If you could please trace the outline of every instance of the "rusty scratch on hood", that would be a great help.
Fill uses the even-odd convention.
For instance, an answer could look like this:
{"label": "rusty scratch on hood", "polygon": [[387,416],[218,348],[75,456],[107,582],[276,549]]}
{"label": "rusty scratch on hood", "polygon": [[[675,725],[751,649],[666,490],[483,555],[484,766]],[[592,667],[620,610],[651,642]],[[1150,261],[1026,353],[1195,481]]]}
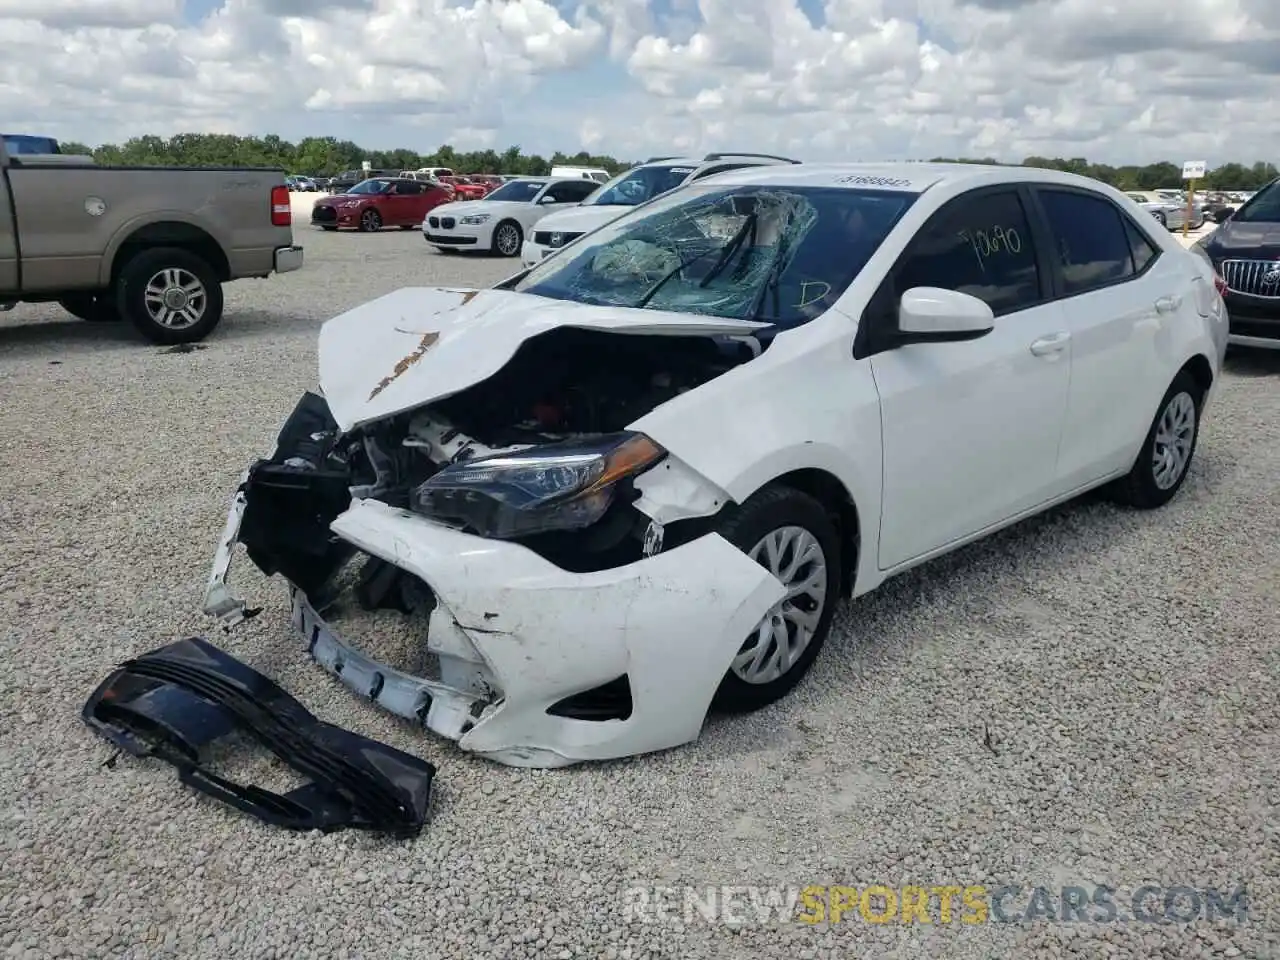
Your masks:
{"label": "rusty scratch on hood", "polygon": [[391,374],[383,378],[371,392],[368,399],[373,400],[387,387],[406,372],[411,367],[418,362],[440,337],[438,332],[425,332],[415,349],[396,363]]}
{"label": "rusty scratch on hood", "polygon": [[[372,400],[422,358],[425,354],[438,340],[440,336],[438,332],[430,331],[421,334],[421,338],[414,350],[396,363],[391,374],[381,380],[370,394],[368,400]],[[462,292],[459,302],[450,309],[456,310],[467,304],[482,292],[477,289]],[[397,332],[406,333],[417,333],[397,327]],[[440,311],[434,315],[439,316]]]}

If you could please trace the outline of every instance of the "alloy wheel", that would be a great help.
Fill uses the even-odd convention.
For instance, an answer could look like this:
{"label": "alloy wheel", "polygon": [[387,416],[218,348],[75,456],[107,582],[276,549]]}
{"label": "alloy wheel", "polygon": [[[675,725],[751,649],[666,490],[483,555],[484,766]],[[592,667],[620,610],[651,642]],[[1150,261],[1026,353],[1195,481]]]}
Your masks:
{"label": "alloy wheel", "polygon": [[808,530],[798,526],[786,526],[774,530],[761,539],[748,555],[780,580],[786,589],[786,595],[768,611],[740,649],[732,664],[732,672],[747,684],[762,684],[773,682],[788,672],[800,658],[813,638],[823,615],[827,598],[827,561],[820,543]]}
{"label": "alloy wheel", "polygon": [[512,224],[504,224],[498,227],[495,241],[498,251],[505,256],[513,256],[518,252],[519,242],[519,232]]}
{"label": "alloy wheel", "polygon": [[160,326],[175,330],[188,328],[199,322],[204,314],[208,298],[207,292],[202,282],[193,273],[181,268],[166,268],[153,275],[144,288],[144,302],[150,318]]}
{"label": "alloy wheel", "polygon": [[1182,391],[1172,397],[1162,412],[1157,425],[1152,451],[1152,466],[1154,483],[1160,490],[1169,490],[1180,480],[1190,460],[1196,420],[1196,409],[1195,402],[1188,392]]}

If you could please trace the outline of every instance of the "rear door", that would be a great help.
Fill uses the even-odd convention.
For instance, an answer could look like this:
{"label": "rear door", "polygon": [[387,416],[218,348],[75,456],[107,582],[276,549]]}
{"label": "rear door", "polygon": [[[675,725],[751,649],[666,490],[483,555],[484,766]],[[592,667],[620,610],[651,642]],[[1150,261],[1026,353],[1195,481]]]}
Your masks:
{"label": "rear door", "polygon": [[1041,185],[1034,190],[1050,234],[1059,291],[1073,345],[1072,380],[1059,466],[1069,489],[1130,467],[1168,384],[1168,372],[1174,350],[1173,331],[1179,312],[1198,313],[1193,264],[1164,252],[1147,232],[1158,224],[1138,224],[1106,196],[1086,189]]}
{"label": "rear door", "polygon": [[1010,186],[972,191],[948,203],[926,223],[895,266],[876,300],[895,311],[901,295],[913,287],[930,286],[966,292],[987,302],[997,317],[992,333],[968,342],[911,344],[871,355],[871,366],[881,403],[884,461],[879,567],[893,568],[983,530],[1054,497],[1058,493],[1057,460],[1071,377],[1072,346],[1060,303],[1053,302],[1047,261],[1038,247],[1027,206],[1030,194]]}

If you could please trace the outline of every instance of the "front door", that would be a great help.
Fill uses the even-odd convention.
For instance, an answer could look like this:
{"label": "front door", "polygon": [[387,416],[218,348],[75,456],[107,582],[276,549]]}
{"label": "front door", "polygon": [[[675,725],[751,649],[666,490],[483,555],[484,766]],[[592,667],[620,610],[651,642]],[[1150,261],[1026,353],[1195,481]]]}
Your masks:
{"label": "front door", "polygon": [[930,286],[967,292],[988,302],[996,316],[994,331],[981,338],[964,342],[906,345],[870,357],[881,406],[884,458],[879,568],[891,569],[996,524],[1054,496],[1058,492],[1057,461],[1070,384],[1071,344],[1061,304],[1049,298],[1049,280],[1037,255],[1022,196],[1015,188],[971,192],[947,204],[924,227],[892,271],[893,303],[911,287]]}

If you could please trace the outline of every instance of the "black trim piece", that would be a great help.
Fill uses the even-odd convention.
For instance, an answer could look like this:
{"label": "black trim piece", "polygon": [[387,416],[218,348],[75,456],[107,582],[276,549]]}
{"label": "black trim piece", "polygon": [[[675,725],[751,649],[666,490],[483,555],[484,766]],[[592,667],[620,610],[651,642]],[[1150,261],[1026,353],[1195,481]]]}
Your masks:
{"label": "black trim piece", "polygon": [[[82,719],[94,731],[131,755],[161,759],[177,768],[180,782],[270,824],[290,829],[331,831],[350,828],[382,832],[399,837],[417,837],[425,823],[435,769],[431,763],[355,733],[320,721],[273,681],[198,637],[167,645],[121,665],[98,686],[83,708]],[[311,781],[282,795],[250,784],[238,784],[213,772],[208,765],[212,745],[237,730],[249,733],[287,765]]]}

